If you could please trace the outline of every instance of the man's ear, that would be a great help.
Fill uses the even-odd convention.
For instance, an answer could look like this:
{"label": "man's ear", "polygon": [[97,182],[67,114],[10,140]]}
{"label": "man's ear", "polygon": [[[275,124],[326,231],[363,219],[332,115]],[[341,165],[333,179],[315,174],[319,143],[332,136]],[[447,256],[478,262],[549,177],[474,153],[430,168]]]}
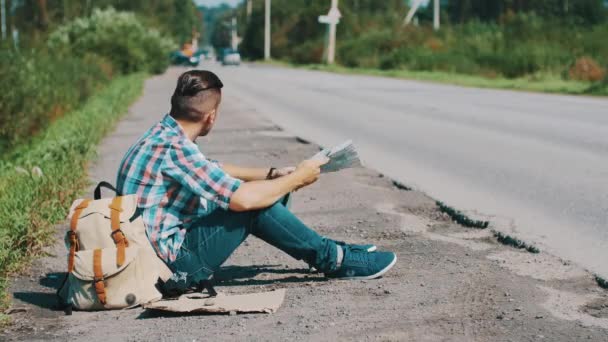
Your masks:
{"label": "man's ear", "polygon": [[217,110],[218,109],[215,109],[208,114],[207,122],[210,124],[214,124],[216,118]]}

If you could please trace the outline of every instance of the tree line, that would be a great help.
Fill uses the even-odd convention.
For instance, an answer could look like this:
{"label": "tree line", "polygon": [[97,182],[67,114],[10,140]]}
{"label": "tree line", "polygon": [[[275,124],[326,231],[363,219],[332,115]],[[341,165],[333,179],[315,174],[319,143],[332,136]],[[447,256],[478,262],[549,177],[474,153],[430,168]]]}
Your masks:
{"label": "tree line", "polygon": [[8,41],[12,40],[12,31],[18,32],[20,44],[27,46],[35,46],[45,39],[47,33],[55,27],[68,22],[76,18],[90,16],[95,9],[103,9],[111,7],[119,11],[127,11],[136,13],[148,26],[158,28],[162,33],[170,36],[178,42],[184,42],[192,38],[193,29],[199,30],[202,18],[200,13],[192,1],[186,0],[57,0],[53,1],[41,0],[6,0]]}
{"label": "tree line", "polygon": [[[345,66],[378,69],[405,69],[427,71],[440,71],[482,75],[490,77],[518,77],[541,74],[557,78],[572,78],[593,81],[603,78],[608,64],[608,46],[605,42],[608,35],[607,11],[608,1],[599,0],[441,0],[441,12],[442,28],[438,31],[432,30],[433,4],[418,10],[416,25],[403,26],[409,2],[401,0],[341,0],[338,5],[342,15],[337,31],[337,62]],[[325,0],[273,0],[271,25],[272,37],[272,57],[294,63],[307,64],[323,62],[326,54],[327,38],[327,25],[319,24],[317,16],[327,13],[331,2]],[[243,38],[239,48],[244,57],[253,60],[263,58],[264,34],[264,1],[254,0],[252,11],[248,14],[245,2],[234,10],[221,13],[213,28],[214,47],[227,47],[230,27],[224,23],[235,15],[239,23],[239,36]],[[573,65],[579,65],[581,70],[593,70],[587,74],[571,71]]]}
{"label": "tree line", "polygon": [[542,17],[551,18],[573,19],[579,23],[590,24],[597,24],[602,22],[606,17],[606,1],[602,0],[494,0],[490,1],[482,0],[450,0],[448,1],[443,1],[447,8],[447,12],[452,22],[465,22],[469,20],[476,19],[484,21],[499,21],[501,18],[510,13],[528,13],[532,12]]}

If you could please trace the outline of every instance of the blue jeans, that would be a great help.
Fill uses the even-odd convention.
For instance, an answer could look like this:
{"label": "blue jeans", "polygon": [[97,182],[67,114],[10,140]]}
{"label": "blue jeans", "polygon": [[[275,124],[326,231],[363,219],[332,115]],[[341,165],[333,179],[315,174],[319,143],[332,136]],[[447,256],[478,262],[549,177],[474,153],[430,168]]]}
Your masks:
{"label": "blue jeans", "polygon": [[285,207],[289,197],[287,196],[282,200],[267,208],[253,211],[239,212],[217,209],[196,221],[186,233],[184,241],[175,261],[168,265],[174,272],[173,276],[166,284],[166,288],[183,290],[209,278],[228,258],[245,239],[251,234],[280,249],[296,259],[303,260],[322,272],[328,272],[336,269],[337,246],[333,241],[321,236],[309,228]]}

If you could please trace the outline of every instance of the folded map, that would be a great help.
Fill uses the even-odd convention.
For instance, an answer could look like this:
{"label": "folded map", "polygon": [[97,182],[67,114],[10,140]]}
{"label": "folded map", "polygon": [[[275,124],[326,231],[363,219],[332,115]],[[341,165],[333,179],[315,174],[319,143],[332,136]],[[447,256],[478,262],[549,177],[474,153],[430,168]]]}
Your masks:
{"label": "folded map", "polygon": [[322,157],[326,157],[330,159],[329,162],[321,167],[321,173],[335,172],[347,168],[362,166],[357,152],[351,140],[348,140],[332,148],[324,149],[312,157],[312,159],[317,159]]}

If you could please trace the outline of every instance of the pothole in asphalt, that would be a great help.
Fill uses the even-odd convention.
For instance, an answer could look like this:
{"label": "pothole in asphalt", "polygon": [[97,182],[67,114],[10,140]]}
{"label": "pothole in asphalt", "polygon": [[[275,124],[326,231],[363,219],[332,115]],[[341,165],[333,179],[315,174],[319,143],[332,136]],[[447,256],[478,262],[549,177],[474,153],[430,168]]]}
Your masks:
{"label": "pothole in asphalt", "polygon": [[593,326],[608,329],[608,318],[593,316],[589,310],[590,303],[592,305],[600,300],[607,300],[596,295],[585,295],[557,290],[549,287],[541,286],[537,287],[547,294],[547,300],[541,305],[548,311],[557,318],[572,321],[578,321],[584,326]]}
{"label": "pothole in asphalt", "polygon": [[485,235],[480,235],[480,231],[462,232],[454,233],[445,235],[428,231],[431,221],[423,217],[408,213],[403,213],[398,211],[392,203],[383,203],[376,206],[376,209],[380,212],[392,215],[396,215],[400,217],[400,230],[404,232],[420,233],[432,240],[456,244],[472,250],[479,251],[487,250],[494,247],[493,245],[475,240],[478,239],[487,238],[488,233],[481,231]]}
{"label": "pothole in asphalt", "polygon": [[390,203],[381,203],[376,206],[376,210],[382,213],[399,216],[400,220],[400,225],[399,227],[401,231],[406,232],[421,233],[426,232],[430,222],[426,219],[422,217],[412,214],[399,212],[396,209],[394,204]]}
{"label": "pothole in asphalt", "polygon": [[494,246],[490,244],[473,240],[466,239],[455,237],[452,235],[443,235],[435,233],[430,233],[425,233],[425,236],[433,240],[438,241],[453,243],[472,250],[477,251],[484,251],[493,248]]}
{"label": "pothole in asphalt", "polygon": [[591,302],[587,304],[583,307],[583,311],[588,314],[592,316],[597,318],[608,319],[608,298],[601,298]]}
{"label": "pothole in asphalt", "polygon": [[525,252],[510,250],[506,250],[487,256],[489,260],[497,261],[499,266],[508,269],[517,274],[523,276],[528,276],[540,280],[553,280],[558,279],[562,280],[589,276],[584,270],[577,266],[561,260],[558,258],[546,253],[537,254],[533,254]]}

